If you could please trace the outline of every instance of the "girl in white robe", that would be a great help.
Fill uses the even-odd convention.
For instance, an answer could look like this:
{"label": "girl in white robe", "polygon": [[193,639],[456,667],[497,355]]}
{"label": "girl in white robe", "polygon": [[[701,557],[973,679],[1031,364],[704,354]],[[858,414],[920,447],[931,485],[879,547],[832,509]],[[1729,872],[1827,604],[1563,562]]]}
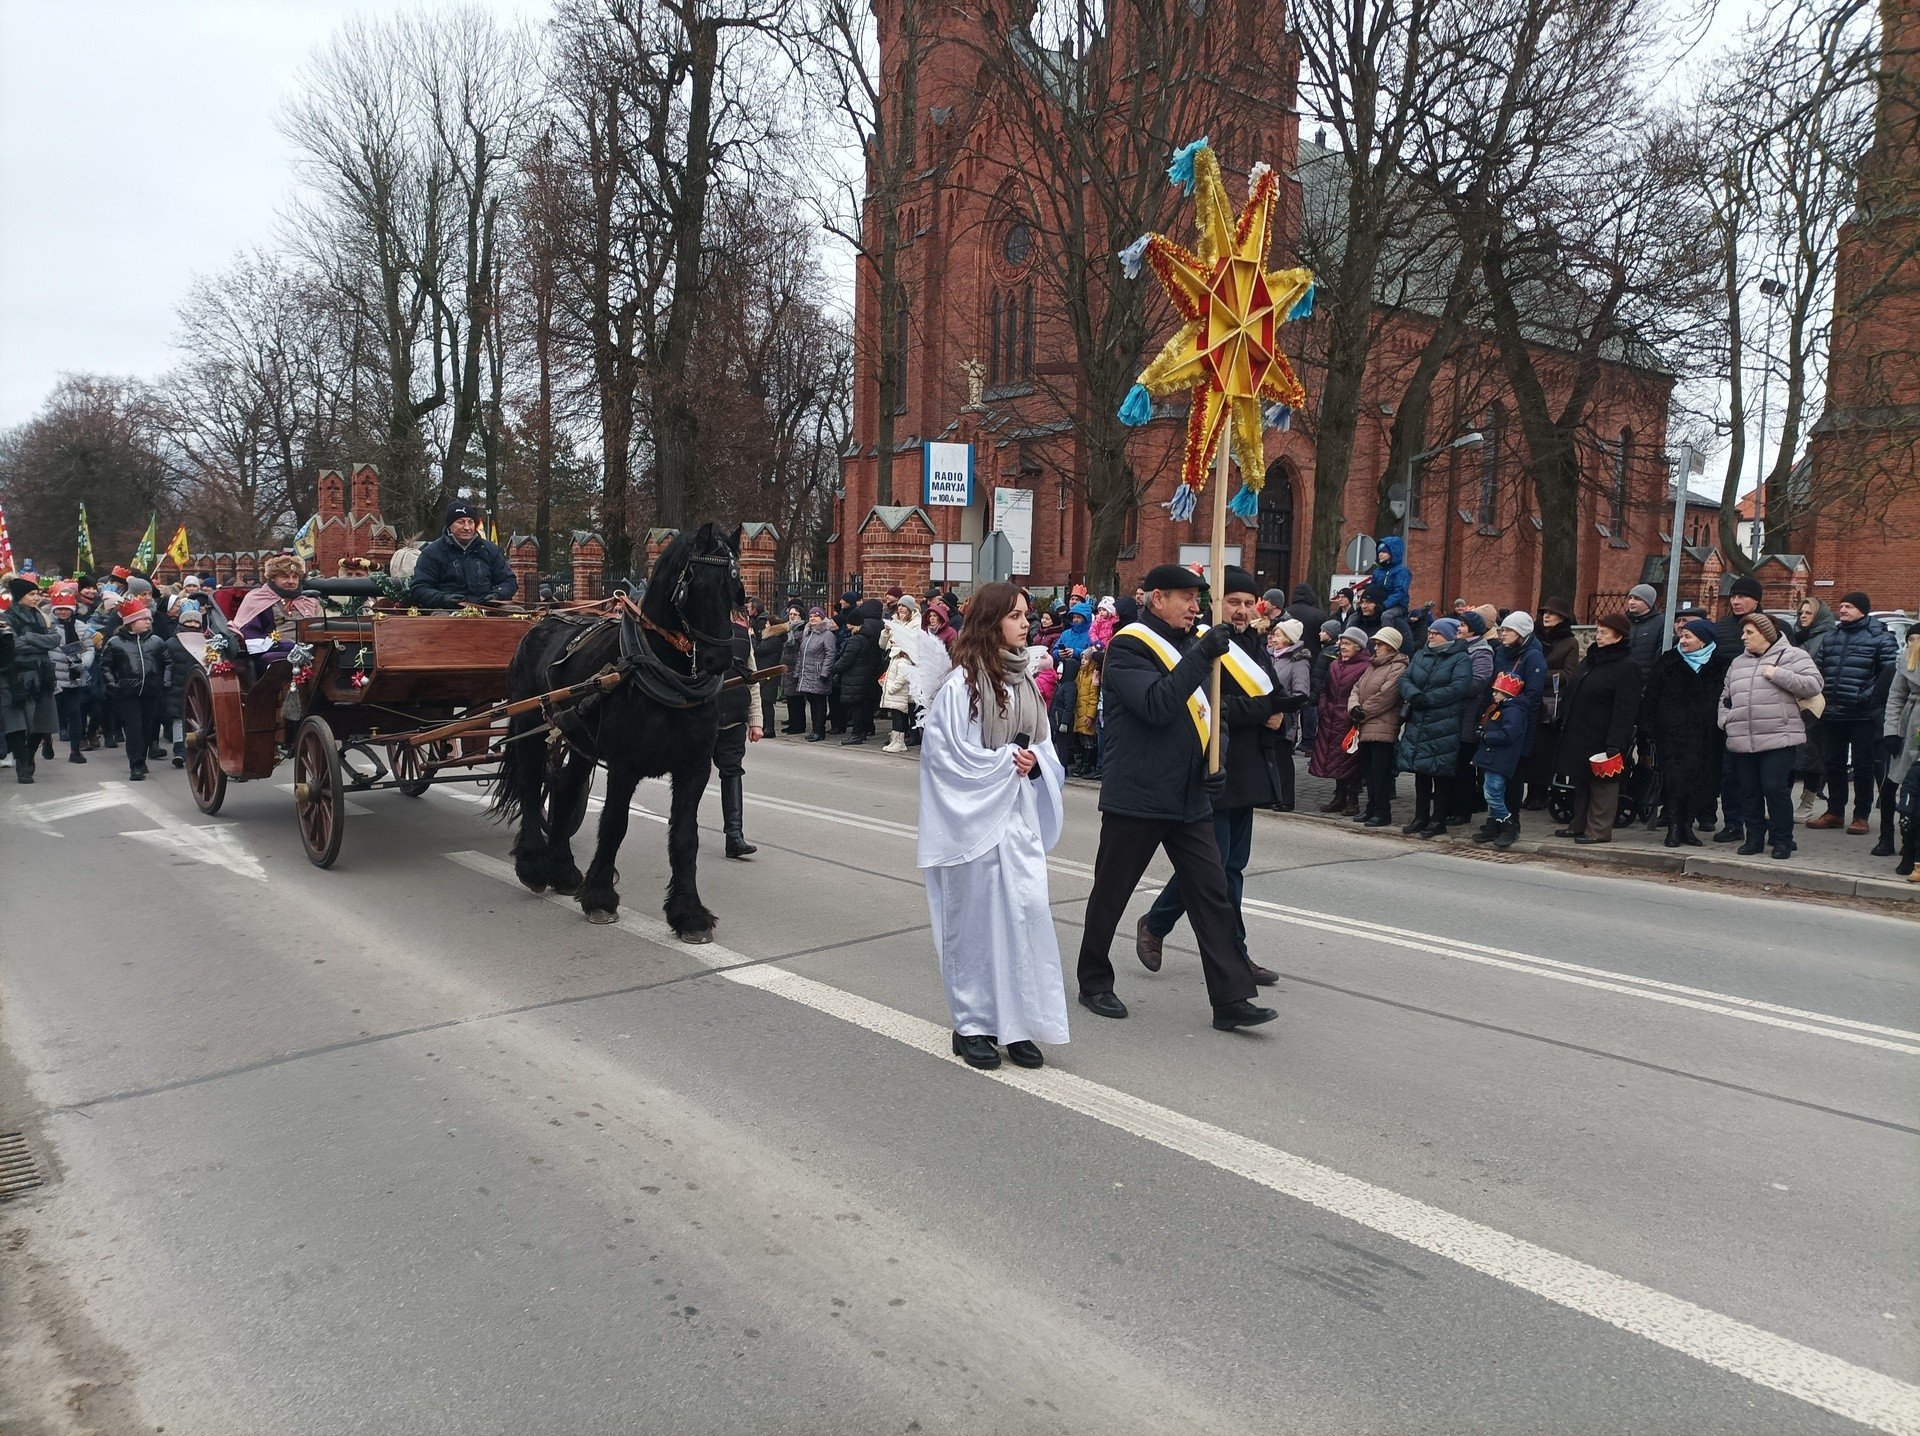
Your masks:
{"label": "girl in white robe", "polygon": [[[977,1067],[998,1066],[997,1041],[1018,1066],[1038,1067],[1044,1061],[1036,1044],[1068,1041],[1065,987],[1049,898],[1046,857],[1062,830],[1064,773],[1051,745],[1044,711],[1024,665],[1025,596],[1008,584],[984,587],[972,600],[962,638],[1004,624],[1021,632],[1020,647],[996,645],[990,657],[1005,663],[1011,691],[1008,711],[1000,711],[994,694],[984,695],[975,715],[970,668],[964,643],[955,645],[959,666],[940,683],[927,706],[920,764],[920,813],[917,864],[924,872],[934,939],[954,1028],[954,1051]],[[1031,778],[1022,773],[1022,753],[1031,754]],[[1018,602],[1011,606],[994,589],[1009,589]],[[1020,732],[1029,736],[1024,749],[1013,740]]]}

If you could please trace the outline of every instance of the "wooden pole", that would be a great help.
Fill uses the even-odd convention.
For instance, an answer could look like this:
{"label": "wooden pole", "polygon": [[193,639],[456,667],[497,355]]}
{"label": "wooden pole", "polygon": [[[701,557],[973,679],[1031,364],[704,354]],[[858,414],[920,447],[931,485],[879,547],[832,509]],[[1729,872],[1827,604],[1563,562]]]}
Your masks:
{"label": "wooden pole", "polygon": [[[1223,621],[1225,531],[1228,500],[1225,491],[1229,481],[1232,414],[1228,409],[1214,467],[1208,578],[1212,607],[1212,621],[1217,624]],[[1222,764],[1222,683],[1223,661],[1217,658],[1213,662],[1210,680],[1210,728],[1208,748],[1209,773],[1219,774]]]}

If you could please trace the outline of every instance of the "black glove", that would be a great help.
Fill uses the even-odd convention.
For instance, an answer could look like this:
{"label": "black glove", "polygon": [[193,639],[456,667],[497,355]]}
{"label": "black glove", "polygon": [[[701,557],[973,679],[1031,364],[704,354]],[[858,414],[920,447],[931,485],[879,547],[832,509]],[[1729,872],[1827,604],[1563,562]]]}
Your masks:
{"label": "black glove", "polygon": [[1890,760],[1897,758],[1903,745],[1903,741],[1899,734],[1883,735],[1880,741],[1881,754]]}
{"label": "black glove", "polygon": [[1224,765],[1219,772],[1208,772],[1203,779],[1202,787],[1210,802],[1217,802],[1224,794],[1226,783],[1226,772]]}
{"label": "black glove", "polygon": [[1277,713],[1292,713],[1306,706],[1311,700],[1309,696],[1304,694],[1275,694],[1273,700],[1273,711]]}
{"label": "black glove", "polygon": [[1210,662],[1224,656],[1231,645],[1233,633],[1229,625],[1222,623],[1214,625],[1199,637],[1192,651],[1198,652]]}

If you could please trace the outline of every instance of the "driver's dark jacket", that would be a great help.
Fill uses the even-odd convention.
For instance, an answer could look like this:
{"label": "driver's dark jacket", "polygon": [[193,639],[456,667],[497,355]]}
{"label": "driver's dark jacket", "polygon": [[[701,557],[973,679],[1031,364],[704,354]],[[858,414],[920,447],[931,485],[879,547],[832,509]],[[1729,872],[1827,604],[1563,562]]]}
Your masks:
{"label": "driver's dark jacket", "polygon": [[473,602],[510,599],[516,591],[517,582],[502,551],[479,534],[463,548],[448,532],[424,547],[414,569],[408,598],[419,606],[450,608]]}
{"label": "driver's dark jacket", "polygon": [[1208,819],[1213,811],[1204,787],[1205,754],[1186,703],[1189,696],[1208,682],[1212,664],[1193,649],[1193,634],[1174,630],[1149,613],[1138,620],[1184,655],[1170,673],[1144,642],[1117,632],[1109,646],[1101,672],[1103,773],[1098,807],[1103,813],[1182,822]]}

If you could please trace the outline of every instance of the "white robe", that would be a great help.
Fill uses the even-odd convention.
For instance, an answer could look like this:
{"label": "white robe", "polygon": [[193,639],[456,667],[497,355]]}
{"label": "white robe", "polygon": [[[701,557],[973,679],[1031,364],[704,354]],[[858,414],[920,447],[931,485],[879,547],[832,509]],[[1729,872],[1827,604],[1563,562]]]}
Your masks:
{"label": "white robe", "polygon": [[1063,818],[1063,771],[1044,730],[1033,737],[1038,779],[1021,778],[1013,765],[1014,747],[983,748],[978,721],[969,713],[969,685],[958,671],[950,676],[928,707],[920,760],[920,811],[917,864],[924,872],[935,945],[955,1030],[963,1035],[992,1035],[1002,1043],[1027,1040],[1059,1045],[1068,1041],[1067,1007],[1060,955],[1049,901],[1046,854],[1059,839]]}

